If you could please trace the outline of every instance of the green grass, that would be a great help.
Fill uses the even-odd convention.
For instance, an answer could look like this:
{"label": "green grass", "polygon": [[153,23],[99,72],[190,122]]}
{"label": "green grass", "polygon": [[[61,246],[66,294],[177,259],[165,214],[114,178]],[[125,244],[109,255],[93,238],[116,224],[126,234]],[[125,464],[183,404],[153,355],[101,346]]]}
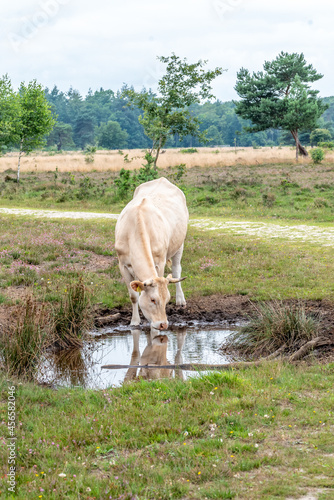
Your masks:
{"label": "green grass", "polygon": [[[334,444],[333,437],[334,365],[296,366],[285,366],[279,363],[238,372],[214,373],[187,381],[144,381],[99,391],[60,388],[56,391],[27,384],[18,385],[13,381],[1,380],[2,415],[6,422],[7,385],[16,385],[18,470],[17,479],[17,498],[105,498],[167,499],[172,498],[215,498],[284,499],[288,496],[300,497],[311,488],[319,488],[324,498],[331,498],[334,486]],[[6,473],[6,447],[2,449],[2,474]]]}
{"label": "green grass", "polygon": [[[186,195],[190,213],[194,215],[225,216],[231,218],[261,219],[266,218],[326,222],[332,222],[334,213],[334,199],[333,164],[325,162],[320,165],[275,164],[251,166],[239,165],[208,168],[198,166],[181,173],[176,167],[159,171],[159,175],[163,175],[179,185]],[[123,205],[132,198],[131,191],[124,200],[119,200],[115,179],[120,175],[116,172],[59,173],[56,182],[54,171],[38,173],[22,173],[20,186],[9,180],[15,174],[0,173],[1,206],[69,210],[81,210],[105,212],[119,212]]]}
{"label": "green grass", "polygon": [[[224,233],[220,230],[204,232],[194,228],[189,228],[182,262],[183,274],[188,279],[182,285],[187,298],[217,293],[245,295],[253,300],[284,299],[290,298],[307,299],[334,299],[334,251],[331,247],[292,241],[276,240],[262,240],[257,237],[234,235],[229,232]],[[84,283],[88,288],[93,301],[110,308],[129,303],[127,291],[119,272],[114,246],[114,233],[115,221],[93,220],[42,220],[23,217],[1,216],[2,236],[0,246],[0,293],[4,300],[9,300],[8,287],[12,289],[19,285],[32,288],[35,295],[42,300],[48,300],[53,303],[61,300],[71,282],[81,276],[84,268]],[[172,298],[176,289],[171,285]]]}

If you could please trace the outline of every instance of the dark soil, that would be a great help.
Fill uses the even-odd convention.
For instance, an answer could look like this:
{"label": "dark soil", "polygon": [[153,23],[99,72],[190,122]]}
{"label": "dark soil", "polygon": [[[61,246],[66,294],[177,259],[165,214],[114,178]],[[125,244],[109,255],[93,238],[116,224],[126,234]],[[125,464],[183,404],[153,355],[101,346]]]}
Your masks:
{"label": "dark soil", "polygon": [[[199,297],[188,299],[186,308],[178,307],[172,303],[167,304],[167,316],[171,327],[181,325],[191,325],[197,322],[213,324],[226,323],[231,324],[247,320],[251,315],[255,313],[255,309],[251,301],[244,296],[226,296],[218,295]],[[309,300],[297,302],[304,304],[307,313],[319,318],[321,323],[321,333],[325,335],[334,334],[334,303],[326,300]],[[130,323],[132,309],[130,304],[125,306],[111,309],[99,309],[97,316],[106,316],[111,314],[120,313],[120,318],[112,325],[126,325]],[[289,299],[286,303],[292,304],[298,301]]]}

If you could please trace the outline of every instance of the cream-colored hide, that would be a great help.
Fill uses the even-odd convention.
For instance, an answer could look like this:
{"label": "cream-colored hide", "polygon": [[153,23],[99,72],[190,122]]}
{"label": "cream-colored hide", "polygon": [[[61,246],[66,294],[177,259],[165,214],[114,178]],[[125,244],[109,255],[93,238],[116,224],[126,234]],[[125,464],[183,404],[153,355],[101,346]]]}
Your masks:
{"label": "cream-colored hide", "polygon": [[[118,256],[120,271],[126,282],[133,307],[131,325],[140,325],[138,303],[146,319],[151,323],[151,327],[158,330],[165,330],[168,326],[166,314],[166,305],[171,297],[168,288],[169,283],[176,283],[176,305],[186,305],[181,285],[181,260],[189,216],[184,195],[181,190],[164,178],[160,178],[140,185],[135,191],[133,199],[122,211],[116,224],[115,237],[115,248]],[[172,262],[172,275],[164,278],[164,271],[166,263],[169,258]]]}

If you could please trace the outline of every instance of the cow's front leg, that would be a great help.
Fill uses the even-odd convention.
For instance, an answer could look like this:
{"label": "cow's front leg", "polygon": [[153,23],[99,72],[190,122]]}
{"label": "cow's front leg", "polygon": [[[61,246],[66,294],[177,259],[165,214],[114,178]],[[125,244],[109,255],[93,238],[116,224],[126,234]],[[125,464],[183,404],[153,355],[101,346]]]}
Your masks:
{"label": "cow's front leg", "polygon": [[126,283],[128,290],[131,302],[132,302],[132,314],[131,325],[136,326],[140,325],[140,318],[138,305],[139,293],[135,291],[131,288],[130,283],[133,279],[133,277],[130,273],[129,270],[123,265],[121,264],[119,265],[120,271]]}
{"label": "cow's front leg", "polygon": [[[182,269],[181,264],[181,260],[183,252],[183,245],[182,245],[175,255],[172,258],[172,274],[173,278],[181,278],[181,273]],[[184,306],[186,305],[186,301],[182,290],[181,283],[179,282],[177,283],[176,284],[176,305],[180,305]]]}

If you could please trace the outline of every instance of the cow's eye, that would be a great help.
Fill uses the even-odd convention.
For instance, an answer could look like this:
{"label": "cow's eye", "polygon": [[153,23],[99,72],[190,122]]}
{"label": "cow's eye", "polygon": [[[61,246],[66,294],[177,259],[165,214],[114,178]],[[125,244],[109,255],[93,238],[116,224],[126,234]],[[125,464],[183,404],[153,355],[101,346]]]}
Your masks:
{"label": "cow's eye", "polygon": [[155,304],[156,302],[156,300],[155,299],[151,299],[151,302]]}

